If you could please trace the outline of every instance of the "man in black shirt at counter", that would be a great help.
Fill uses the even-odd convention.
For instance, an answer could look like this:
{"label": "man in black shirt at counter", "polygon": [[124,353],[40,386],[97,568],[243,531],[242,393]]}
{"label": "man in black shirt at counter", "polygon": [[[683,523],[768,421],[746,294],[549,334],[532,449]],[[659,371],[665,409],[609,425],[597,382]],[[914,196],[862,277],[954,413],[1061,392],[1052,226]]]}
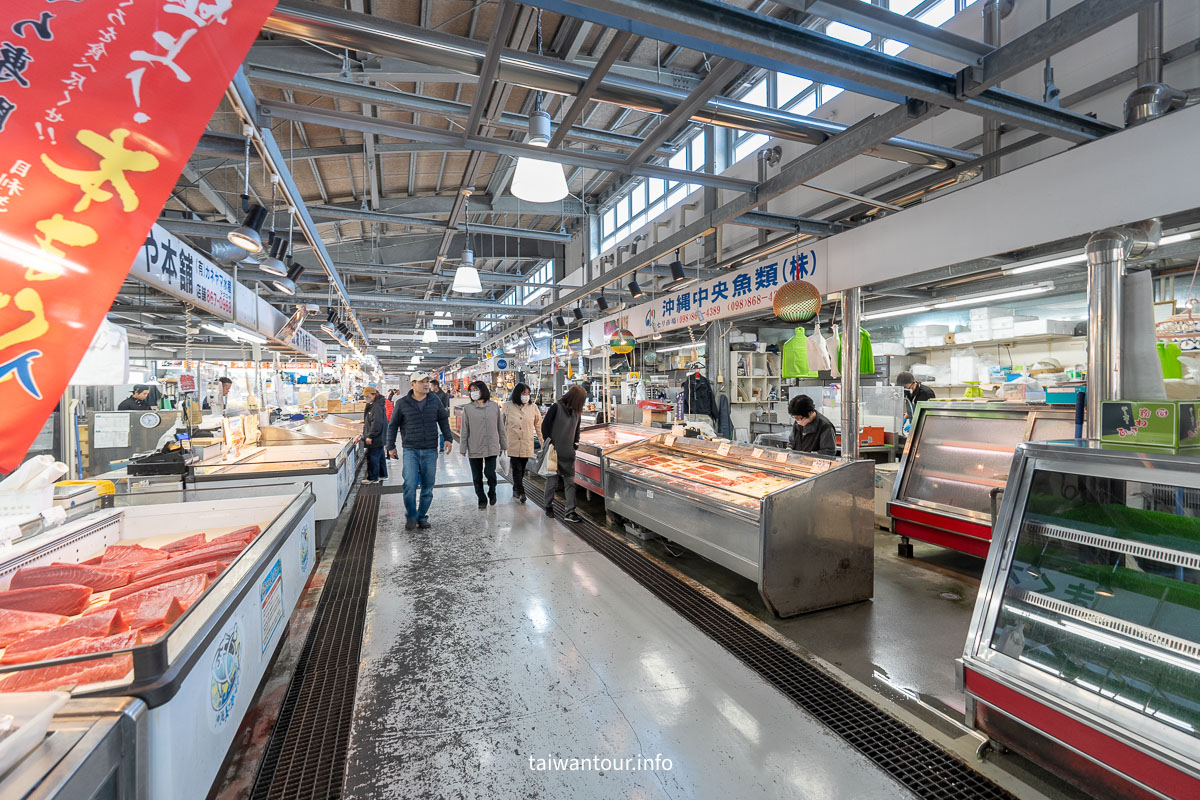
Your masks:
{"label": "man in black shirt at counter", "polygon": [[789,442],[790,449],[813,454],[832,457],[836,455],[836,438],[834,425],[823,415],[817,411],[812,399],[807,395],[800,394],[792,398],[788,406],[789,413],[795,421]]}
{"label": "man in black shirt at counter", "polygon": [[917,381],[912,373],[908,371],[903,371],[896,376],[895,385],[903,387],[905,391],[905,420],[911,420],[917,404],[924,401],[935,399],[935,394],[932,389]]}
{"label": "man in black shirt at counter", "polygon": [[134,386],[129,397],[125,399],[118,405],[117,410],[128,411],[139,411],[150,410],[152,407],[148,401],[150,393],[150,386],[139,384]]}

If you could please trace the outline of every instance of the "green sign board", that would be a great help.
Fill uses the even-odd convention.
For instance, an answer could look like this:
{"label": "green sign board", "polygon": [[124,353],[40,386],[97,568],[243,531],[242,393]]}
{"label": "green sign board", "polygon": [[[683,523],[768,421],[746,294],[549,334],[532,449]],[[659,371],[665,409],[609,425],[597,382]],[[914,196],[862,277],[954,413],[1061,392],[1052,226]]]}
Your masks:
{"label": "green sign board", "polygon": [[1101,441],[1149,447],[1181,448],[1186,447],[1200,447],[1200,403],[1192,401],[1110,401],[1102,404],[1101,425]]}

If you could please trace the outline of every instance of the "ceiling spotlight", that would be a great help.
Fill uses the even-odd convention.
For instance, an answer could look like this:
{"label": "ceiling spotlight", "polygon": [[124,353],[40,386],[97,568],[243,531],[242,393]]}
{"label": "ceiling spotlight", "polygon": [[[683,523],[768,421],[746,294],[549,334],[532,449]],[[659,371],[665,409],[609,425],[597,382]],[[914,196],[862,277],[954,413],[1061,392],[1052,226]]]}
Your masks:
{"label": "ceiling spotlight", "polygon": [[288,246],[288,241],[271,233],[270,238],[271,242],[267,257],[261,260],[260,266],[263,271],[274,276],[284,276],[288,274],[288,269],[281,259]]}
{"label": "ceiling spotlight", "polygon": [[331,337],[336,338],[337,336],[336,319],[336,311],[331,307],[328,312],[326,321],[321,324],[321,330]]}
{"label": "ceiling spotlight", "polygon": [[645,295],[643,291],[637,282],[636,277],[632,278],[627,286],[629,292],[632,299],[638,300],[644,297]]}
{"label": "ceiling spotlight", "polygon": [[[562,164],[523,156],[518,158],[511,182],[511,193],[519,199],[534,203],[547,203],[561,201],[569,192]],[[540,108],[540,94],[537,107],[529,117],[529,133],[524,143],[537,147],[547,148],[550,140],[551,119],[549,114]]]}
{"label": "ceiling spotlight", "polygon": [[697,278],[687,278],[684,267],[680,259],[680,250],[675,250],[675,259],[669,266],[672,276],[672,280],[664,288],[671,290],[682,288],[696,282]]}
{"label": "ceiling spotlight", "polygon": [[296,287],[295,282],[304,271],[304,267],[298,264],[292,263],[285,276],[279,277],[274,277],[270,282],[277,292],[288,295],[294,295],[296,291]]}
{"label": "ceiling spotlight", "polygon": [[268,212],[263,206],[255,204],[250,207],[241,226],[229,232],[226,238],[233,244],[251,253],[256,253],[262,251],[262,242],[260,231]]}
{"label": "ceiling spotlight", "polygon": [[602,313],[607,312],[610,306],[603,292],[602,291],[597,300],[597,305],[599,309]]}
{"label": "ceiling spotlight", "polygon": [[584,321],[584,311],[579,307],[575,307],[572,312],[574,317],[577,321]]}

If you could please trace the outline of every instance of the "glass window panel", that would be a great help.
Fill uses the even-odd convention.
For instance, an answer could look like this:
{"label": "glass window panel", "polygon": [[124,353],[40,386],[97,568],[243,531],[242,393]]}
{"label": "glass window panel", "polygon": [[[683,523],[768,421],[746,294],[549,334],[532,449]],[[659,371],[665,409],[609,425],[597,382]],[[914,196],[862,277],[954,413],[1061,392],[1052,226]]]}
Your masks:
{"label": "glass window panel", "polygon": [[767,84],[765,80],[760,80],[745,94],[740,98],[740,101],[752,105],[763,106],[767,106]]}
{"label": "glass window panel", "polygon": [[820,99],[821,104],[828,102],[845,90],[840,87],[829,85],[822,85],[820,89],[821,98]]}
{"label": "glass window panel", "polygon": [[798,95],[813,84],[810,80],[790,75],[783,73],[777,75],[778,81],[778,88],[779,100],[781,107],[792,101]]}
{"label": "glass window panel", "polygon": [[938,27],[954,16],[954,0],[942,0],[922,14],[917,17],[918,21],[936,27]]}
{"label": "glass window panel", "polygon": [[650,219],[656,218],[666,210],[665,200],[660,200],[652,205],[649,210],[648,215]]}
{"label": "glass window panel", "polygon": [[644,214],[640,214],[631,221],[631,230],[636,230],[643,226],[646,222],[646,217]]}
{"label": "glass window panel", "polygon": [[755,152],[769,142],[769,137],[764,134],[755,134],[737,145],[735,148],[734,157],[735,162],[739,161]]}
{"label": "glass window panel", "polygon": [[1033,473],[991,646],[997,651],[1195,737],[1200,737],[1200,707],[1195,694],[1198,677],[1194,659],[1185,656],[1200,643],[1200,570],[1193,565],[1200,550],[1200,490],[1193,487],[1044,470]]}
{"label": "glass window panel", "polygon": [[628,201],[628,198],[623,198],[616,207],[616,224],[623,227],[630,217],[630,209]]}
{"label": "glass window panel", "polygon": [[669,207],[674,206],[681,202],[686,197],[687,193],[686,187],[678,186],[669,195],[667,201]]}
{"label": "glass window panel", "polygon": [[606,235],[610,234],[615,228],[615,209],[610,209],[602,215],[602,233]]}
{"label": "glass window panel", "polygon": [[890,11],[897,13],[907,15],[923,1],[921,0],[890,0]]}
{"label": "glass window panel", "polygon": [[631,195],[632,213],[636,215],[645,209],[646,205],[646,192],[644,184],[635,188]]}
{"label": "glass window panel", "polygon": [[838,22],[832,22],[827,25],[825,32],[828,36],[857,45],[865,45],[870,41],[871,37],[870,33],[861,29]]}
{"label": "glass window panel", "polygon": [[703,171],[705,160],[704,154],[705,146],[705,139],[704,135],[697,135],[689,142],[689,148],[691,155],[690,162],[690,166],[693,171]]}
{"label": "glass window panel", "polygon": [[686,170],[687,168],[687,160],[688,156],[686,148],[683,148],[671,156],[668,161],[668,166],[675,169]]}
{"label": "glass window panel", "polygon": [[908,49],[908,45],[900,41],[888,39],[890,40],[884,40],[882,49],[884,53],[894,56]]}
{"label": "glass window panel", "polygon": [[666,190],[665,180],[660,178],[652,178],[647,181],[649,201],[653,203],[664,195]]}

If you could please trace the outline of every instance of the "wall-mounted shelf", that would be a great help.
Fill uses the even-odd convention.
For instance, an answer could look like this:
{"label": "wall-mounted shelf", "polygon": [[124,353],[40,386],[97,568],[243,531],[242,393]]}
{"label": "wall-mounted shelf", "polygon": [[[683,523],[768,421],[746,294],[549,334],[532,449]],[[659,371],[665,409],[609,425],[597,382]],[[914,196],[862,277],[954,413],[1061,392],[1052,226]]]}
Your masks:
{"label": "wall-mounted shelf", "polygon": [[[778,402],[783,399],[781,380],[781,356],[777,354],[735,351],[730,353],[730,369],[735,375],[731,403],[736,404],[760,404]],[[745,374],[737,374],[741,371],[740,366],[744,368]]]}
{"label": "wall-mounted shelf", "polygon": [[1011,336],[979,341],[932,346],[907,348],[909,352],[926,352],[963,349],[976,346],[989,347],[1009,347],[1023,345],[1039,344],[1068,343],[1076,341],[1086,344],[1086,337],[1079,337],[1068,334],[1037,334],[1026,336]]}

